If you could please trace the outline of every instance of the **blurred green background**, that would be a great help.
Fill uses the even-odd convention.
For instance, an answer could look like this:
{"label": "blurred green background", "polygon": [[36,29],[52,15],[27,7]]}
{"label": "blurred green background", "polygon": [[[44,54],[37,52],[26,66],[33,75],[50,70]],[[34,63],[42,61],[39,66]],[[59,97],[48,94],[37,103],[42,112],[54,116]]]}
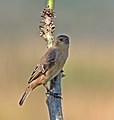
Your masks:
{"label": "blurred green background", "polygon": [[[114,120],[114,1],[112,0],[55,0],[56,2],[55,9],[57,18],[55,19],[56,27],[55,36],[60,33],[64,33],[69,35],[71,39],[70,52],[68,61],[64,68],[66,76],[62,79],[63,89],[63,111],[65,120]],[[38,120],[45,120],[49,119],[46,103],[45,102],[46,98],[45,94],[45,90],[42,86],[34,90],[22,108],[18,107],[18,102],[25,88],[28,79],[32,71],[37,63],[40,59],[46,48],[45,42],[39,37],[39,33],[38,26],[41,20],[40,13],[47,2],[44,0],[0,0],[0,109],[0,120]]]}

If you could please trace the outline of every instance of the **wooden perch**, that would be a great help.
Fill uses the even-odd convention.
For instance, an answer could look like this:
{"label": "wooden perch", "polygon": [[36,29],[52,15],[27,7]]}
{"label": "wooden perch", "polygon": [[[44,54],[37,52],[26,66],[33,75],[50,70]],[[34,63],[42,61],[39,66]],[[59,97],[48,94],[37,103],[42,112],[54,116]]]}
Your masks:
{"label": "wooden perch", "polygon": [[[50,95],[47,96],[47,101],[46,102],[48,106],[50,116],[50,120],[63,120],[62,108],[61,99],[62,98],[56,98]],[[62,73],[60,72],[58,76],[53,79],[55,80],[51,80],[50,84],[50,88],[52,86],[54,87],[50,90],[54,93],[56,93],[61,96],[61,83]]]}

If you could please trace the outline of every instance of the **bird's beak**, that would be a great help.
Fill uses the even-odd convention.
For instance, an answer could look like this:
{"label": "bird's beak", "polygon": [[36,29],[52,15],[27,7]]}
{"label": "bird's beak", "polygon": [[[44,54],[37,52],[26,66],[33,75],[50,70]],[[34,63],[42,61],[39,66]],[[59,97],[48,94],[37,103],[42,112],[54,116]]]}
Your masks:
{"label": "bird's beak", "polygon": [[65,44],[69,44],[69,39],[65,39]]}

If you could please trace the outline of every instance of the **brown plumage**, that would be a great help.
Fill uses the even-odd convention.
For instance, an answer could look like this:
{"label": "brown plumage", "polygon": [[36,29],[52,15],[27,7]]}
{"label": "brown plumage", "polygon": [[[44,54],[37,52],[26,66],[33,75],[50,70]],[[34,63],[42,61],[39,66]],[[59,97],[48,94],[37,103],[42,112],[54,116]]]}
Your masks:
{"label": "brown plumage", "polygon": [[19,102],[19,105],[22,106],[22,105],[26,99],[27,97],[33,89],[42,84],[45,86],[46,83],[50,80],[54,78],[62,69],[65,63],[68,56],[69,41],[69,37],[65,35],[59,35],[55,40],[53,43],[52,47],[48,49],[47,50],[43,57],[42,57],[40,61],[37,65],[30,78],[28,82],[28,85],[22,97]]}

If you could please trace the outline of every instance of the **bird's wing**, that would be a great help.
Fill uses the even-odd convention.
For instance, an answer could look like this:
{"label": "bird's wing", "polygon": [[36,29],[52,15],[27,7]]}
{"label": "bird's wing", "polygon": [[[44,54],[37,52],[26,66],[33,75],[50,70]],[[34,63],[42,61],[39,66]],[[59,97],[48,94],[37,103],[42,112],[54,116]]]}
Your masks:
{"label": "bird's wing", "polygon": [[53,67],[53,66],[55,63],[57,59],[57,54],[58,56],[57,52],[58,54],[57,49],[51,48],[50,48],[42,58],[40,62],[41,63],[37,65],[30,78],[28,82],[29,83],[30,83],[34,80],[38,78],[40,75],[44,74],[45,76],[46,71],[52,67]]}

